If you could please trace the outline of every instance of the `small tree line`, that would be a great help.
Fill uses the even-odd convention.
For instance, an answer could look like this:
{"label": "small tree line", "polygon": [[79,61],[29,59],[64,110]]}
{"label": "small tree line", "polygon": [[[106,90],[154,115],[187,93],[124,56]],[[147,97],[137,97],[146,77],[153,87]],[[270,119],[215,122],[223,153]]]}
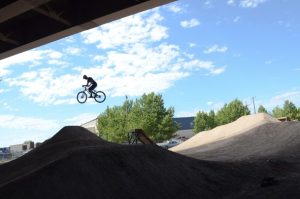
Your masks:
{"label": "small tree line", "polygon": [[[300,120],[300,107],[297,108],[294,103],[288,100],[287,99],[284,103],[283,107],[276,106],[269,114],[276,118],[285,117],[287,117],[291,119],[292,120]],[[263,112],[268,113],[268,112],[261,104],[258,109],[258,112]]]}

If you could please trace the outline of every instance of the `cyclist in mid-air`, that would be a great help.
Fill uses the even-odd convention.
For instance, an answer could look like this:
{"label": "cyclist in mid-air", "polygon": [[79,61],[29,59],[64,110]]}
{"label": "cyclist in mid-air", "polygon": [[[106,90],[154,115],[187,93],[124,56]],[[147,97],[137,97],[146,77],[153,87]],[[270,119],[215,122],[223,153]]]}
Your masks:
{"label": "cyclist in mid-air", "polygon": [[90,96],[88,97],[92,98],[93,97],[92,94],[93,92],[94,94],[93,90],[97,87],[97,83],[96,82],[92,77],[88,77],[85,75],[83,75],[83,79],[86,79],[87,80],[87,84],[84,86],[88,86],[89,87],[88,90],[90,92]]}

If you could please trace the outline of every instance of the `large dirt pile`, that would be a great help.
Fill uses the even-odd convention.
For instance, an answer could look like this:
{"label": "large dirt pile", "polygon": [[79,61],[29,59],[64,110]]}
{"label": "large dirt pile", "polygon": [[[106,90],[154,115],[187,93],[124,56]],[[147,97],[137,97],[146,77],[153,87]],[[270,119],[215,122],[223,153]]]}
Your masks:
{"label": "large dirt pile", "polygon": [[[203,198],[300,198],[300,180],[299,173],[300,169],[299,152],[287,161],[274,158],[271,162],[268,158],[250,162],[244,161],[231,162],[203,161],[183,156],[155,146],[145,145],[120,145],[107,142],[101,139],[80,127],[65,127],[53,137],[34,150],[18,159],[0,166],[0,198],[7,199],[27,198],[34,199],[51,199],[55,198],[64,199],[91,199],[98,198],[117,199],[122,198],[139,199],[182,198],[186,199]],[[294,149],[290,146],[285,153],[292,153]]]}
{"label": "large dirt pile", "polygon": [[278,120],[265,113],[258,113],[258,114],[243,116],[237,120],[231,123],[224,125],[219,126],[211,130],[201,132],[192,137],[188,140],[170,149],[171,151],[178,152],[193,149],[191,148],[196,148],[201,146],[204,145],[226,139],[243,133],[251,129],[266,123],[275,123],[279,122]]}
{"label": "large dirt pile", "polygon": [[185,150],[179,151],[179,153],[195,158],[203,160],[224,161],[253,161],[257,159],[274,159],[286,160],[293,159],[297,157],[300,158],[300,122],[277,122],[275,123],[269,123],[263,124],[244,132],[242,134],[208,144],[193,147]]}

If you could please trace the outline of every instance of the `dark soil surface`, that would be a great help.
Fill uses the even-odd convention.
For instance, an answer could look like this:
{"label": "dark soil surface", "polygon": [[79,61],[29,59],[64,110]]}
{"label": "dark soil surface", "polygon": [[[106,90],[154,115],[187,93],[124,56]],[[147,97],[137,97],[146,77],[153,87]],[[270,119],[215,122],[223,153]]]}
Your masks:
{"label": "dark soil surface", "polygon": [[0,166],[0,199],[17,199],[22,198],[27,199],[99,199],[158,199],[162,198],[167,199],[233,198],[300,198],[300,162],[299,145],[294,143],[289,146],[277,144],[285,149],[258,158],[236,159],[223,161],[215,159],[207,160],[199,160],[174,153],[154,145],[120,145],[104,141],[83,128],[79,127],[65,127],[53,137],[45,142],[39,147],[28,153],[20,158]]}

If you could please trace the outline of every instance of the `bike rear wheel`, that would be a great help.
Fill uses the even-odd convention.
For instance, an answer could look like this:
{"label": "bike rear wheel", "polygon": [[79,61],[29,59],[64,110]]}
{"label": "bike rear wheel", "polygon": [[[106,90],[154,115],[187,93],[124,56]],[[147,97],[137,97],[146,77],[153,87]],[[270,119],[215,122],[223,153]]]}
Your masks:
{"label": "bike rear wheel", "polygon": [[104,102],[106,98],[106,94],[102,91],[98,91],[97,90],[96,95],[94,98],[96,102],[100,103]]}
{"label": "bike rear wheel", "polygon": [[82,104],[83,103],[85,103],[87,99],[87,95],[84,91],[80,91],[77,95],[77,101]]}

